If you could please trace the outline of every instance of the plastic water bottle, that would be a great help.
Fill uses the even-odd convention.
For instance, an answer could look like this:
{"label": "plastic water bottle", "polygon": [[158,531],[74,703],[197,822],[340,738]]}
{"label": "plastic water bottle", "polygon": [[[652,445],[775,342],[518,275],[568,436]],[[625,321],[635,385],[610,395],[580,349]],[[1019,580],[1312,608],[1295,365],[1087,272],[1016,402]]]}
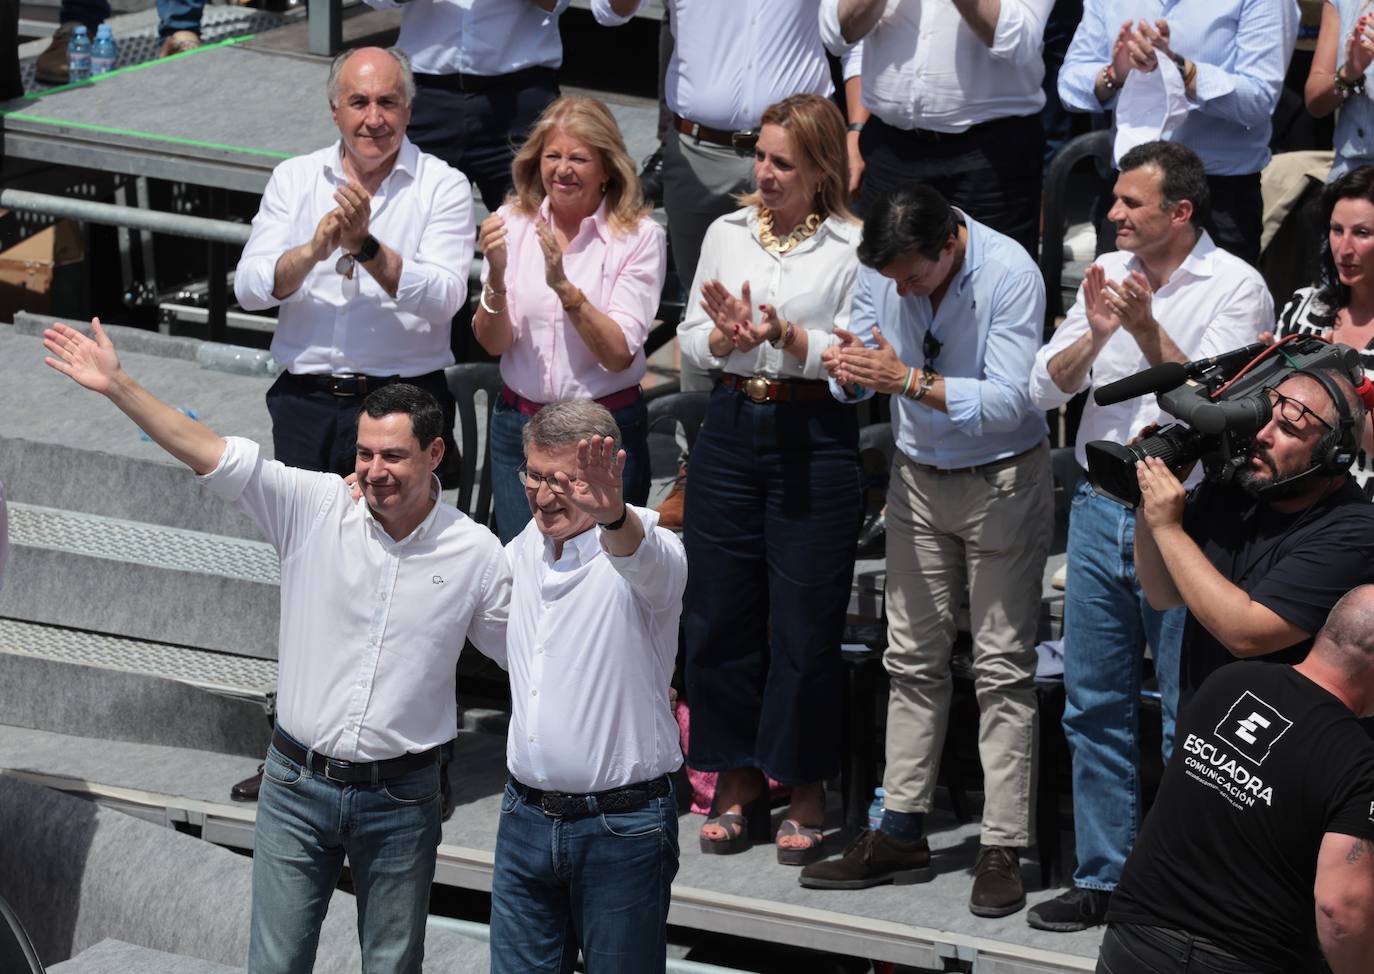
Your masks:
{"label": "plastic water bottle", "polygon": [[876,787],[874,793],[874,797],[868,809],[869,829],[876,831],[881,827],[884,809],[884,791],[883,787]]}
{"label": "plastic water bottle", "polygon": [[90,57],[90,73],[92,77],[110,72],[115,68],[118,57],[117,45],[112,33],[112,29],[108,23],[102,23],[98,28],[96,36],[91,48]]}
{"label": "plastic water bottle", "polygon": [[77,25],[69,42],[67,51],[68,61],[69,83],[83,82],[89,80],[91,69],[91,44],[85,25]]}

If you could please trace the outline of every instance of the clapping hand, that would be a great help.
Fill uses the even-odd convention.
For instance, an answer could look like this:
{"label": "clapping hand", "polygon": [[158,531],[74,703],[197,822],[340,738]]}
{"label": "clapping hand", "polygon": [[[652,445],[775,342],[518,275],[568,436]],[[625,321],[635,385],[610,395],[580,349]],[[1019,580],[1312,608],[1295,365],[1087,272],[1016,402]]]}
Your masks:
{"label": "clapping hand", "polygon": [[478,245],[488,264],[489,270],[489,282],[495,281],[497,285],[503,285],[508,264],[507,231],[505,220],[500,214],[493,213],[484,220],[479,228]]}
{"label": "clapping hand", "polygon": [[311,255],[316,262],[323,261],[340,246],[340,236],[342,224],[342,218],[340,210],[336,208],[326,213],[318,223],[311,241]]}
{"label": "clapping hand", "polygon": [[1358,20],[1346,40],[1344,63],[1344,75],[1347,80],[1354,81],[1365,74],[1374,58],[1374,13],[1365,13]]}
{"label": "clapping hand", "polygon": [[851,347],[862,347],[862,341],[855,335],[842,328],[836,327],[833,331],[834,336],[839,339],[838,343],[827,347],[821,353],[821,363],[831,377],[840,382],[839,374],[843,366],[842,350]]}
{"label": "clapping hand", "polygon": [[736,297],[718,280],[713,279],[703,282],[700,305],[711,319],[716,329],[726,337],[737,351],[748,352],[768,338],[771,324],[755,325],[752,321],[752,310],[750,285],[747,280],[742,284],[740,296]]}
{"label": "clapping hand", "polygon": [[[1157,56],[1155,46],[1148,31],[1149,25],[1141,19],[1135,26],[1127,24],[1119,38],[1129,59],[1133,69],[1148,73],[1157,67]],[[1119,74],[1117,80],[1122,80]]]}
{"label": "clapping hand", "polygon": [[346,253],[354,254],[361,250],[370,230],[370,209],[371,197],[357,182],[350,181],[335,191],[334,198],[339,205],[334,212],[339,213],[339,245]]}
{"label": "clapping hand", "polygon": [[577,445],[575,470],[571,476],[565,471],[555,471],[552,476],[565,501],[571,506],[589,515],[599,524],[611,523],[620,518],[625,509],[622,478],[627,455],[623,449],[617,451],[614,437],[593,436],[590,440],[580,440]]}
{"label": "clapping hand", "polygon": [[45,358],[46,364],[69,377],[82,386],[92,391],[103,394],[108,393],[121,368],[114,346],[102,327],[97,317],[91,320],[92,338],[64,324],[56,323],[44,331],[43,345],[53,355]]}
{"label": "clapping hand", "polygon": [[834,332],[844,343],[838,348],[839,366],[832,374],[841,385],[857,384],[865,388],[879,392],[900,393],[905,386],[909,369],[898,357],[894,349],[875,324],[872,334],[877,347],[871,348],[859,343],[854,335],[837,327]]}
{"label": "clapping hand", "polygon": [[1133,271],[1119,283],[1107,280],[1101,265],[1093,264],[1088,267],[1083,283],[1085,314],[1090,328],[1095,337],[1104,341],[1119,328],[1124,328],[1129,334],[1138,335],[1149,330],[1152,324],[1152,291],[1148,281],[1139,271]]}
{"label": "clapping hand", "polygon": [[534,222],[537,238],[544,256],[546,281],[549,287],[557,291],[567,280],[563,265],[563,252],[552,229],[545,220],[539,218]]}

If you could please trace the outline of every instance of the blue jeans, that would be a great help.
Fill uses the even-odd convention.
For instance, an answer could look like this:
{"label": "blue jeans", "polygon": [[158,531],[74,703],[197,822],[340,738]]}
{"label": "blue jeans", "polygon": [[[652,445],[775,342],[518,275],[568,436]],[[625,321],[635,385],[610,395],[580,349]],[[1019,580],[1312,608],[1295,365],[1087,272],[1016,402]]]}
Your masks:
{"label": "blue jeans", "polygon": [[1142,815],[1138,721],[1144,645],[1152,648],[1161,695],[1164,759],[1171,753],[1178,699],[1179,655],[1185,611],[1182,607],[1161,613],[1150,607],[1136,579],[1134,560],[1134,514],[1119,504],[1096,494],[1085,479],[1075,491],[1069,525],[1067,579],[1065,597],[1065,681],[1067,697],[1063,725],[1072,753],[1074,819],[1078,862],[1073,878],[1076,886],[1099,890],[1114,890],[1139,829]]}
{"label": "blue jeans", "polygon": [[313,967],[321,926],[347,854],[355,889],[363,969],[371,974],[422,971],[426,919],[440,833],[439,770],[436,764],[372,786],[336,784],[269,747],[257,811],[253,865],[249,970],[254,974],[309,974]]}
{"label": "blue jeans", "polygon": [[200,34],[201,24],[205,0],[155,0],[159,16],[159,36],[164,39],[177,31],[184,30]]}
{"label": "blue jeans", "polygon": [[676,800],[672,792],[629,811],[599,814],[591,797],[587,816],[549,818],[540,808],[525,803],[508,782],[503,796],[492,882],[490,949],[492,974],[571,973],[580,947],[588,974],[649,974],[666,970],[666,929],[672,881],[677,872],[679,854]]}
{"label": "blue jeans", "polygon": [[[520,533],[532,516],[526,493],[515,472],[524,460],[522,431],[531,419],[498,397],[491,418],[489,433],[492,493],[497,533],[503,545]],[[627,454],[622,480],[625,502],[641,506],[647,501],[651,484],[647,432],[647,408],[642,399],[611,414],[621,432],[620,446]]]}

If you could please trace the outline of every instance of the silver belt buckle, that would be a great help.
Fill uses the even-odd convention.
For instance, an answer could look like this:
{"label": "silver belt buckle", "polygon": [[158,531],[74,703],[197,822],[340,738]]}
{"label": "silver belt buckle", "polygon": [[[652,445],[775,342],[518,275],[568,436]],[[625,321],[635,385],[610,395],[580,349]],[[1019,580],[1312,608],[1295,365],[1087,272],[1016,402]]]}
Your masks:
{"label": "silver belt buckle", "polygon": [[752,376],[744,380],[742,388],[749,399],[758,404],[768,403],[768,389],[769,381],[763,376]]}
{"label": "silver belt buckle", "polygon": [[326,779],[341,784],[348,784],[349,782],[343,778],[336,778],[332,772],[337,767],[341,773],[351,768],[353,763],[330,758],[326,760],[324,771]]}

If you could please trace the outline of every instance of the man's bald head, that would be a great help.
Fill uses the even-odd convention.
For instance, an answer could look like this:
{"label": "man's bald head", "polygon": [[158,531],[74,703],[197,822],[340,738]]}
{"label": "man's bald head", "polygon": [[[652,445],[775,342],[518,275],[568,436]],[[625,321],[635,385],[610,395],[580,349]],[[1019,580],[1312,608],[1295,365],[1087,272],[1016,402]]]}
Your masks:
{"label": "man's bald head", "polygon": [[327,82],[327,94],[330,107],[337,108],[345,80],[351,80],[360,73],[380,73],[385,83],[394,80],[400,90],[404,92],[405,103],[408,107],[414,100],[416,89],[412,70],[408,56],[397,48],[364,47],[346,50],[337,55],[332,62]]}
{"label": "man's bald head", "polygon": [[1349,677],[1358,678],[1374,668],[1374,585],[1362,585],[1345,594],[1331,610],[1324,626],[1317,635],[1311,653],[1317,655]]}

